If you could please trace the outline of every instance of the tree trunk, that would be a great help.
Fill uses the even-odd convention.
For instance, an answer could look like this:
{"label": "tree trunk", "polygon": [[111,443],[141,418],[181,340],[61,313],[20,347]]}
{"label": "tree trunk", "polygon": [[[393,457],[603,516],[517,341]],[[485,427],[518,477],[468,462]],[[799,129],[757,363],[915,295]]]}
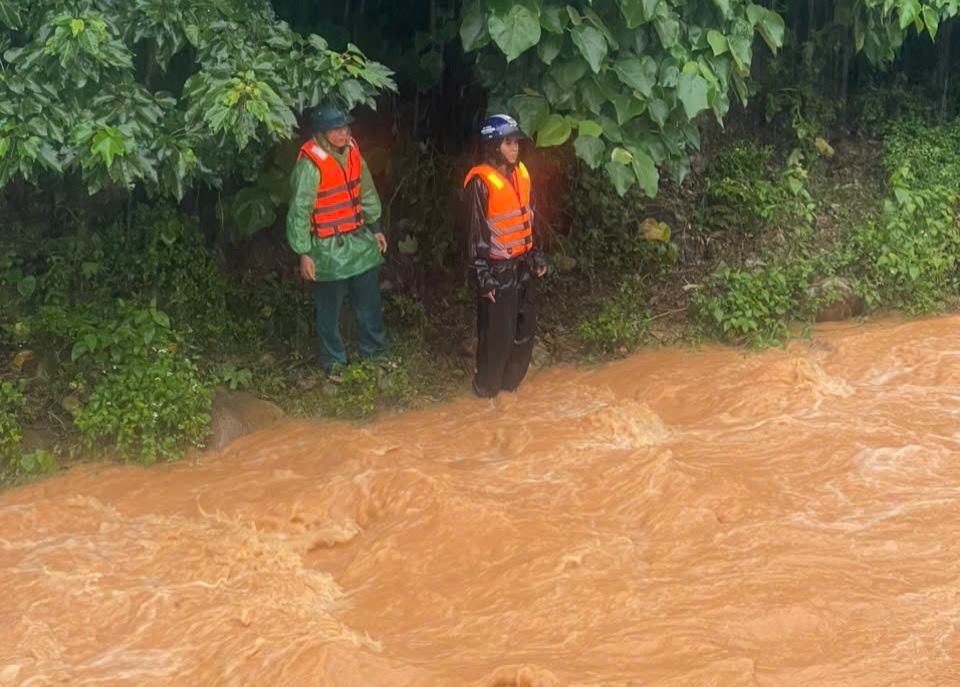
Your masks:
{"label": "tree trunk", "polygon": [[849,79],[851,52],[851,42],[854,40],[852,34],[844,44],[843,49],[841,72],[840,106],[841,114],[841,123],[845,125],[846,121]]}
{"label": "tree trunk", "polygon": [[938,75],[942,91],[941,97],[940,112],[941,119],[946,119],[948,104],[949,85],[951,66],[951,38],[953,22],[948,20],[942,25],[940,33],[940,41],[938,47]]}

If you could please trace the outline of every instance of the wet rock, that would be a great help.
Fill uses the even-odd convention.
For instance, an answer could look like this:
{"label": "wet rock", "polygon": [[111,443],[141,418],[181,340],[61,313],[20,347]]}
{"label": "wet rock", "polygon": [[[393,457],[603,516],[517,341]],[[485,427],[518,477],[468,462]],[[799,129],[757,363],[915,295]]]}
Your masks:
{"label": "wet rock", "polygon": [[863,314],[864,304],[862,298],[855,294],[852,283],[848,279],[838,278],[834,278],[821,281],[811,287],[808,293],[812,298],[820,299],[821,303],[814,319],[818,322],[844,321]]}
{"label": "wet rock", "polygon": [[540,369],[546,367],[550,363],[552,356],[551,351],[539,340],[534,343],[531,360],[532,365],[536,368]]}
{"label": "wet rock", "polygon": [[61,401],[61,407],[72,416],[76,416],[82,404],[80,400],[77,396],[71,394],[65,397]]}
{"label": "wet rock", "polygon": [[837,301],[824,306],[821,306],[816,315],[816,322],[844,321],[862,315],[863,311],[863,301],[859,296],[851,295],[841,300]]}
{"label": "wet rock", "polygon": [[285,418],[284,412],[273,403],[259,399],[248,393],[239,391],[231,391],[223,387],[217,387],[214,392],[211,414],[211,431],[210,448],[218,451],[231,441],[240,437],[275,426]]}

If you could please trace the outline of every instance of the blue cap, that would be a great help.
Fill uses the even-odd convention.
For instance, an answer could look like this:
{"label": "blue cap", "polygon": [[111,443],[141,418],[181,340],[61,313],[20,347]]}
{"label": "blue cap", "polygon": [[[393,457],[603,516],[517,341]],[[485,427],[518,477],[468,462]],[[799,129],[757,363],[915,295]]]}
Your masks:
{"label": "blue cap", "polygon": [[480,131],[480,136],[482,141],[494,141],[501,140],[508,137],[523,138],[529,138],[519,127],[516,121],[508,115],[504,114],[498,114],[490,117],[483,122]]}
{"label": "blue cap", "polygon": [[311,133],[319,133],[351,124],[355,119],[349,114],[336,107],[327,105],[316,108],[311,110],[307,118],[307,124]]}

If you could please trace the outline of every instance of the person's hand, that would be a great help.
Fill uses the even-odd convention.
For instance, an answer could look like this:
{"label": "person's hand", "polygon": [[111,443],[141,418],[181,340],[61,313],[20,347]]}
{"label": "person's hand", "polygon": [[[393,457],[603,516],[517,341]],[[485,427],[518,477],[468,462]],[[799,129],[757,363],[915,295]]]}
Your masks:
{"label": "person's hand", "polygon": [[386,253],[388,248],[388,243],[386,238],[383,233],[373,233],[376,239],[381,253]]}
{"label": "person's hand", "polygon": [[495,292],[495,290],[492,290],[487,293],[483,294],[482,297],[489,300],[492,303],[496,303]]}
{"label": "person's hand", "polygon": [[308,281],[315,281],[316,273],[316,268],[314,262],[309,255],[304,254],[300,256],[299,263],[299,271],[302,278]]}
{"label": "person's hand", "polygon": [[539,266],[538,268],[537,266],[535,273],[538,278],[542,278],[547,272],[547,266]]}

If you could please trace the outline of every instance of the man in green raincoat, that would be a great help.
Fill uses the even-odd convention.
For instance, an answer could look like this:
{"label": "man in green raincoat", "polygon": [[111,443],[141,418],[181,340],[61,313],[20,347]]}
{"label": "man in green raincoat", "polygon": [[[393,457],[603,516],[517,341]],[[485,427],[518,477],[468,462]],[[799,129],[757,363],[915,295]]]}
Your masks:
{"label": "man in green raincoat", "polygon": [[382,321],[379,272],[388,244],[380,226],[381,202],[370,173],[350,130],[352,116],[334,107],[327,106],[312,110],[306,121],[312,136],[301,149],[292,176],[292,192],[287,219],[286,232],[289,245],[300,257],[300,275],[315,284],[314,290],[321,365],[332,381],[340,381],[335,371],[348,363],[339,325],[341,306],[346,298],[355,310],[360,353],[364,359],[385,356],[385,329]]}

